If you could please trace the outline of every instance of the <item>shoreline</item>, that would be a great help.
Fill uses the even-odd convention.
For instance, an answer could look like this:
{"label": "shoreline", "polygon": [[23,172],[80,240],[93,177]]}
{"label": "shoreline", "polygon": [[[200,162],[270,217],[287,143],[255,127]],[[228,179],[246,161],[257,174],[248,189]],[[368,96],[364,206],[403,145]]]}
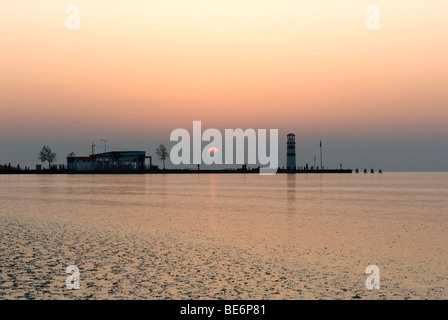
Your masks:
{"label": "shoreline", "polygon": [[[81,175],[89,174],[94,175],[101,174],[259,174],[259,169],[248,170],[234,169],[206,170],[172,169],[167,169],[167,170],[133,171],[93,171],[75,172],[67,170],[22,170],[0,171],[0,175],[5,174],[5,175],[12,174],[22,175],[23,174],[42,174],[46,175],[59,174]],[[321,174],[325,173],[338,174],[349,174],[353,173],[353,169],[335,169],[313,170],[294,170],[278,169],[276,173],[287,174]]]}

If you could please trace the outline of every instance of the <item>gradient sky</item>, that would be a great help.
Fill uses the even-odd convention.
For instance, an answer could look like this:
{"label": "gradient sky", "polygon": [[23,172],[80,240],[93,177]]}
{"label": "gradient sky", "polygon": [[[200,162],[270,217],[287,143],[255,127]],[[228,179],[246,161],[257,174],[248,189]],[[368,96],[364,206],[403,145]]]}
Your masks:
{"label": "gradient sky", "polygon": [[[0,162],[33,166],[38,163],[37,155],[43,144],[50,145],[58,155],[58,163],[64,163],[66,154],[72,151],[80,155],[90,152],[90,141],[95,141],[101,152],[99,139],[108,139],[109,145],[117,148],[140,149],[154,155],[154,149],[160,142],[169,145],[169,133],[176,128],[191,129],[193,120],[201,120],[204,127],[223,128],[276,128],[280,130],[280,165],[284,165],[285,135],[289,132],[297,133],[299,165],[312,162],[318,151],[319,138],[324,140],[326,165],[359,168],[369,167],[391,170],[429,171],[448,170],[448,0],[397,0],[393,1],[327,0],[302,1],[298,0],[144,0],[90,1],[30,0],[12,1],[0,0]],[[381,10],[380,30],[368,30],[365,26],[367,5],[376,4]],[[80,30],[67,30],[65,8],[72,3],[80,8]]]}

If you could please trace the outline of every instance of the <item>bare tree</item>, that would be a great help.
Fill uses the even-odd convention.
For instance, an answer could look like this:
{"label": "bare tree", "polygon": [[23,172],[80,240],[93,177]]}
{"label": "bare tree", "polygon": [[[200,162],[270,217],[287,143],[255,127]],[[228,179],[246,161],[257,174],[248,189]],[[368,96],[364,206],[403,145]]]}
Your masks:
{"label": "bare tree", "polygon": [[163,168],[165,171],[165,161],[167,158],[169,154],[165,145],[161,144],[156,149],[156,153],[159,159],[163,161]]}
{"label": "bare tree", "polygon": [[42,163],[47,161],[49,165],[49,170],[51,167],[51,163],[52,163],[57,160],[56,157],[56,153],[52,152],[51,148],[45,145],[44,145],[41,150],[38,157],[39,159]]}

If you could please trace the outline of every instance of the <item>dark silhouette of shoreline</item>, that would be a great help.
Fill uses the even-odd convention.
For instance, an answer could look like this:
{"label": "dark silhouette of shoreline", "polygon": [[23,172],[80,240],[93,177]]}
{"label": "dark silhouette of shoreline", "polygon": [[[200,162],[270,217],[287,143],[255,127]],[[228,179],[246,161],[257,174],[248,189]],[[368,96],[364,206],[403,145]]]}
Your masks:
{"label": "dark silhouette of shoreline", "polygon": [[[147,170],[137,171],[124,170],[86,171],[73,171],[65,169],[54,169],[32,170],[18,170],[15,168],[10,170],[0,170],[0,174],[72,174],[76,175],[81,174],[259,174],[259,168],[247,169],[170,169]],[[279,168],[276,173],[299,174],[333,173],[352,173],[353,169],[298,169],[294,170],[288,169],[283,169]]]}

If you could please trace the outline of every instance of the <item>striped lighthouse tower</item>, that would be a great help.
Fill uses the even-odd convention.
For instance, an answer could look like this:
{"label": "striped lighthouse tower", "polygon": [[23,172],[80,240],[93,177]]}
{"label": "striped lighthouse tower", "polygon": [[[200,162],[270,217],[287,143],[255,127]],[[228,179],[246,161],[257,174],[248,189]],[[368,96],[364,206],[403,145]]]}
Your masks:
{"label": "striped lighthouse tower", "polygon": [[287,135],[287,169],[290,170],[296,170],[296,149],[295,144],[296,144],[295,140],[295,136],[292,132]]}

